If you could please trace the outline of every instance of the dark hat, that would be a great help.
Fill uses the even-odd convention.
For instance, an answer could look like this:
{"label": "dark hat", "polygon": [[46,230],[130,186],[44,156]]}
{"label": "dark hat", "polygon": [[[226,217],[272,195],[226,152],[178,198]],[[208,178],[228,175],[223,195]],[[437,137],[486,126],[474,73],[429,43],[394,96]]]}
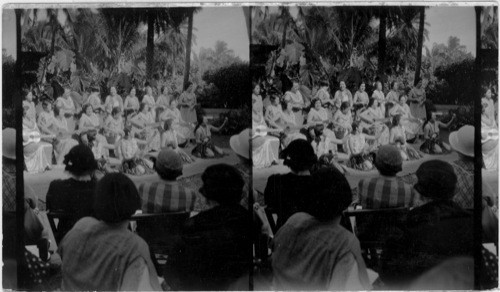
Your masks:
{"label": "dark hat", "polygon": [[293,141],[283,150],[282,154],[284,158],[284,165],[290,167],[293,171],[297,171],[308,170],[317,162],[317,157],[310,143],[302,139],[298,139]]}
{"label": "dark hat", "polygon": [[416,174],[418,181],[414,187],[422,196],[438,200],[447,200],[453,198],[457,181],[457,177],[452,166],[447,162],[439,160],[431,160],[423,163],[420,166],[417,170]]}
{"label": "dark hat", "polygon": [[77,175],[81,175],[88,174],[92,172],[97,169],[97,163],[95,159],[94,155],[91,149],[84,145],[77,145],[70,150],[68,154],[65,155],[63,163],[66,165],[65,170],[73,174]]}
{"label": "dark hat", "polygon": [[400,151],[398,148],[392,145],[382,145],[379,149],[376,155],[375,161],[375,165],[378,170],[383,174],[395,174],[401,171],[403,162]]}

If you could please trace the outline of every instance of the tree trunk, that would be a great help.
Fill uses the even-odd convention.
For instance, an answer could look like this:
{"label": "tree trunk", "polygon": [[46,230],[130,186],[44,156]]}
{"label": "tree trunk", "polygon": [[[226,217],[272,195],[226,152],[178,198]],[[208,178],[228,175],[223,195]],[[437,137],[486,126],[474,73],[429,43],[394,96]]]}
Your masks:
{"label": "tree trunk", "polygon": [[380,13],[379,35],[378,50],[378,74],[381,79],[384,75],[385,73],[386,51],[386,12],[385,8],[381,8]]}
{"label": "tree trunk", "polygon": [[154,29],[154,19],[153,12],[148,10],[147,15],[148,30],[147,31],[147,40],[146,61],[146,75],[147,81],[151,79],[153,75],[154,63]]}
{"label": "tree trunk", "polygon": [[414,86],[417,84],[421,74],[422,51],[423,43],[423,39],[425,20],[425,8],[423,5],[420,9],[420,19],[418,35],[417,55],[416,65],[416,69],[414,82]]}
{"label": "tree trunk", "polygon": [[187,84],[189,80],[190,65],[191,45],[192,37],[193,21],[193,17],[194,11],[192,8],[189,15],[188,32],[186,48],[185,66],[184,70],[183,89],[184,90],[188,89],[187,88]]}
{"label": "tree trunk", "polygon": [[282,37],[281,47],[284,48],[285,48],[286,44],[287,34],[287,30],[289,23],[289,21],[288,16],[285,20],[285,21]]}

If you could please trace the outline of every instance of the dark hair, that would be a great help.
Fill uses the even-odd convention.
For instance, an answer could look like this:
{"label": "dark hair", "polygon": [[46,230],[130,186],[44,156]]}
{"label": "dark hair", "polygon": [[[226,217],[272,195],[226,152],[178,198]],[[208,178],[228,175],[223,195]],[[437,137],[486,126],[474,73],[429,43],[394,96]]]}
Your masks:
{"label": "dark hair", "polygon": [[46,100],[45,99],[42,103],[42,106],[45,110],[50,103],[51,105],[50,101]]}
{"label": "dark hair", "polygon": [[282,110],[286,110],[288,105],[289,102],[290,104],[290,100],[284,99],[282,99],[281,102]]}
{"label": "dark hair", "polygon": [[141,200],[135,184],[125,175],[121,173],[111,173],[105,175],[97,184],[94,197],[94,214],[96,219],[101,220],[107,223],[118,223],[130,219],[133,214],[139,209],[141,208]]}
{"label": "dark hair", "polygon": [[121,111],[119,107],[114,107],[112,110],[111,114],[112,114],[113,117],[114,115],[120,113]]}
{"label": "dark hair", "polygon": [[60,112],[60,108],[59,106],[55,106],[53,109],[54,115],[55,117],[59,116]]}
{"label": "dark hair", "polygon": [[366,88],[366,83],[362,81],[359,85],[358,89],[359,88],[362,87],[360,86],[364,84]]}
{"label": "dark hair", "polygon": [[398,126],[401,119],[401,114],[397,114],[393,117],[392,121],[392,125],[393,127]]}
{"label": "dark hair", "polygon": [[129,94],[132,90],[136,90],[137,91],[135,87],[133,85],[129,91]]}
{"label": "dark hair", "polygon": [[394,84],[398,82],[396,81],[392,81],[390,85],[391,87],[392,90],[394,88]]}
{"label": "dark hair", "polygon": [[216,164],[206,168],[202,175],[203,186],[200,188],[200,192],[207,198],[215,201],[223,205],[238,204],[241,200],[243,191],[243,187],[245,183],[239,171],[234,167],[227,164]]}
{"label": "dark hair", "polygon": [[314,98],[311,102],[311,108],[314,108],[316,103],[316,102],[320,102],[320,106],[321,104],[321,100],[318,98]]}
{"label": "dark hair", "polygon": [[367,105],[368,108],[372,106],[376,99],[376,98],[371,97],[369,100],[368,107]]}
{"label": "dark hair", "polygon": [[313,216],[318,220],[323,222],[331,220],[341,215],[344,210],[349,206],[352,201],[352,192],[349,184],[346,178],[339,170],[334,167],[328,167],[320,169],[313,174],[313,193],[305,198],[306,202],[305,207],[306,212]]}
{"label": "dark hair", "polygon": [[83,105],[82,108],[82,114],[86,114],[87,108],[92,106],[90,105],[92,104],[87,103]]}
{"label": "dark hair", "polygon": [[66,165],[65,170],[75,175],[80,175],[89,174],[97,169],[97,163],[94,157],[92,150],[88,147],[82,144],[81,145],[77,145],[72,148],[64,157],[63,163]]}
{"label": "dark hair", "polygon": [[314,152],[314,150],[310,144],[306,140],[298,139],[291,142],[283,151],[283,155],[285,158],[283,164],[288,167],[295,172],[310,170],[315,165],[317,161],[317,157]]}
{"label": "dark hair", "polygon": [[147,105],[145,102],[141,102],[139,108],[139,112],[142,112],[143,110]]}
{"label": "dark hair", "polygon": [[354,122],[352,125],[352,133],[355,133],[357,130],[359,126],[359,123],[358,122]]}
{"label": "dark hair", "polygon": [[124,133],[124,137],[128,137],[130,134],[132,130],[133,129],[129,126],[125,126],[123,130]]}
{"label": "dark hair", "polygon": [[165,119],[164,126],[164,130],[169,130],[171,127],[171,125],[173,121],[174,120],[170,118],[166,120]]}
{"label": "dark hair", "polygon": [[341,105],[340,110],[342,111],[350,107],[350,102],[342,102]]}
{"label": "dark hair", "polygon": [[439,160],[431,160],[422,163],[416,172],[416,174],[418,181],[414,187],[422,196],[436,200],[448,200],[453,198],[455,191],[457,181],[457,177],[451,164],[447,162]]}

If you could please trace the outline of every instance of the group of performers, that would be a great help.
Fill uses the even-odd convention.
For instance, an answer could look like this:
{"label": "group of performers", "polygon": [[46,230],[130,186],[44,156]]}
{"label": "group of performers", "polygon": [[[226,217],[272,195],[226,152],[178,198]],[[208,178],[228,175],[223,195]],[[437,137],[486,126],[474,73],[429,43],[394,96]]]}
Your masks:
{"label": "group of performers", "polygon": [[[450,146],[439,139],[440,128],[448,128],[455,118],[454,114],[449,122],[445,123],[438,120],[438,113],[432,111],[427,117],[425,92],[421,80],[410,90],[400,90],[398,82],[392,82],[390,91],[384,95],[382,83],[376,82],[371,97],[365,90],[365,83],[360,83],[354,95],[348,90],[344,81],[340,81],[338,90],[331,94],[328,81],[321,81],[319,88],[313,90],[310,101],[304,98],[300,91],[301,85],[294,79],[291,89],[283,94],[269,91],[264,101],[261,95],[261,85],[258,81],[253,84],[252,104],[253,132],[253,159],[254,167],[261,168],[277,163],[280,149],[284,148],[294,139],[306,139],[311,143],[318,157],[329,156],[328,162],[342,156],[346,157],[346,166],[360,170],[369,170],[373,168],[373,158],[379,146],[387,144],[396,145],[400,150],[404,160],[422,159],[423,153],[434,154],[442,154],[450,151]],[[413,144],[420,139],[424,140],[420,148],[416,149]]]}
{"label": "group of performers", "polygon": [[[227,120],[218,128],[210,125],[206,116],[196,110],[197,104],[194,84],[189,84],[188,88],[177,99],[170,95],[167,87],[163,87],[160,95],[155,98],[152,89],[148,86],[141,101],[136,95],[136,89],[132,88],[124,99],[119,95],[115,87],[110,87],[110,95],[105,98],[103,104],[98,87],[94,87],[79,110],[71,96],[71,88],[67,83],[63,94],[54,101],[44,100],[38,110],[33,98],[33,93],[28,91],[23,102],[23,140],[25,164],[26,171],[30,173],[42,172],[51,168],[53,164],[62,164],[65,156],[73,146],[83,143],[91,148],[100,167],[104,172],[117,171],[138,175],[152,172],[154,156],[161,148],[168,147],[176,151],[182,158],[185,163],[192,163],[196,157],[209,158],[225,156],[224,152],[213,144],[210,133],[219,131],[226,124]],[[110,167],[110,157],[121,161],[117,169]],[[196,144],[190,154],[186,149],[190,142]]]}

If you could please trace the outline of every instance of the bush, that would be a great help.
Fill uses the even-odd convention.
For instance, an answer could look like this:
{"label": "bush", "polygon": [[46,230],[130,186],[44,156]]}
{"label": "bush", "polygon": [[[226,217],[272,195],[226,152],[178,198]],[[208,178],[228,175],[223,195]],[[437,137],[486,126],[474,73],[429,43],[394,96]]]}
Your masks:
{"label": "bush", "polygon": [[[250,105],[251,86],[248,63],[241,63],[237,64],[233,64],[229,66],[213,70],[208,71],[203,74],[203,80],[208,84],[214,84],[218,90],[219,93],[216,97],[213,93],[208,99],[215,104],[222,104],[222,106],[217,106],[224,108],[242,108],[246,105]],[[214,107],[211,103],[208,107]],[[202,102],[208,103],[206,100]]]}
{"label": "bush", "polygon": [[467,59],[465,60],[448,65],[439,67],[434,71],[434,75],[437,79],[434,81],[432,80],[427,89],[427,98],[431,99],[436,104],[463,105],[472,105],[474,97],[474,85],[471,76],[474,76],[474,59]]}

